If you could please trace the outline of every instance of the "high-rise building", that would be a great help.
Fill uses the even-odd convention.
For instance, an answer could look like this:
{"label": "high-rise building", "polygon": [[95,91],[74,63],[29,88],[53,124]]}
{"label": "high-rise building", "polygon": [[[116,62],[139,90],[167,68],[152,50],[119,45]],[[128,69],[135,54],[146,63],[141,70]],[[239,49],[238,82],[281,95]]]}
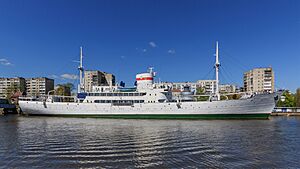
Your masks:
{"label": "high-rise building", "polygon": [[115,76],[112,74],[108,74],[110,73],[103,72],[96,70],[87,70],[85,71],[84,72],[84,83],[85,91],[88,92],[92,92],[93,86],[114,86],[115,84]]}
{"label": "high-rise building", "polygon": [[270,67],[266,67],[268,68],[256,68],[244,73],[244,91],[249,92],[259,92],[257,93],[266,92],[274,92],[274,73],[272,68]]}
{"label": "high-rise building", "polygon": [[25,79],[21,77],[17,77],[15,78],[0,78],[0,97],[8,97],[6,96],[13,93],[10,92],[14,92],[11,90],[17,90],[21,92],[21,93],[25,92],[26,88],[26,86]]}
{"label": "high-rise building", "polygon": [[29,96],[38,96],[47,95],[49,91],[54,90],[54,81],[55,80],[44,77],[40,77],[36,78],[27,78],[26,81],[26,94]]}

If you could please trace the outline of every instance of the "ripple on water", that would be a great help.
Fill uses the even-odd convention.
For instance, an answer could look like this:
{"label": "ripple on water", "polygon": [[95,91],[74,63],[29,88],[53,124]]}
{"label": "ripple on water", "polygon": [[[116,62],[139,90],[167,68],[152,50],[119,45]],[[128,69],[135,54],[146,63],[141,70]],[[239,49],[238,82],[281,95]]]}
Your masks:
{"label": "ripple on water", "polygon": [[68,118],[22,117],[0,117],[0,132],[3,136],[0,140],[0,157],[4,157],[0,161],[0,168],[124,168],[294,168],[299,167],[300,151],[300,131],[300,119],[274,119],[263,121],[252,120],[248,121],[188,121],[166,120],[119,120]]}

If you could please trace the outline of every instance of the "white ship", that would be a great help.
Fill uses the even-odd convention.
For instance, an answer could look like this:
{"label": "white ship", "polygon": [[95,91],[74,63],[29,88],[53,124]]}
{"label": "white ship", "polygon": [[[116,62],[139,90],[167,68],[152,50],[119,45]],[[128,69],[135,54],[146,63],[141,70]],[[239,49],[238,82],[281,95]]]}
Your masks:
{"label": "white ship", "polygon": [[208,101],[203,101],[199,102],[191,100],[182,100],[178,99],[174,101],[172,98],[172,93],[169,86],[165,86],[154,82],[155,73],[150,69],[147,73],[136,74],[136,87],[130,90],[114,86],[102,86],[94,87],[95,92],[84,93],[82,55],[82,47],[80,51],[80,64],[79,68],[80,74],[80,81],[78,89],[78,94],[72,102],[60,102],[57,96],[48,95],[48,97],[41,101],[23,98],[19,102],[20,107],[24,114],[31,115],[62,116],[97,117],[107,118],[156,119],[267,119],[275,106],[276,98],[278,98],[277,93],[269,93],[252,95],[238,100],[220,100],[219,85],[219,69],[218,42],[216,48],[216,61],[215,65],[216,75],[216,89],[214,93]]}

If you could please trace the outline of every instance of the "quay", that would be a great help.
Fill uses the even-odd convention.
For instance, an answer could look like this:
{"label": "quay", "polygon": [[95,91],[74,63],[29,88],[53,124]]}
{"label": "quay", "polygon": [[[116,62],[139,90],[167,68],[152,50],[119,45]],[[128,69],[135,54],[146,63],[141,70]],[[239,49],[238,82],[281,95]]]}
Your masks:
{"label": "quay", "polygon": [[300,107],[275,107],[272,113],[271,112],[271,116],[300,116]]}

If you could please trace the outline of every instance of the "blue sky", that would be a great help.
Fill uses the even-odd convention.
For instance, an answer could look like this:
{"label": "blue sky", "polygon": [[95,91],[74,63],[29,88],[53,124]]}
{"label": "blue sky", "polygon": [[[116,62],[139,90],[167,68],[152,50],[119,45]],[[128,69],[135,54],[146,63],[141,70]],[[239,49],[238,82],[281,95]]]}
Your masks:
{"label": "blue sky", "polygon": [[70,82],[79,82],[76,78],[78,63],[73,61],[78,59],[80,46],[84,46],[84,64],[86,69],[97,69],[115,74],[118,81],[124,80],[127,86],[133,85],[136,73],[145,71],[149,66],[153,66],[158,73],[158,77],[163,81],[181,82],[212,78],[214,74],[212,70],[214,61],[215,41],[218,40],[220,45],[221,83],[235,83],[241,85],[243,72],[252,68],[272,66],[275,72],[276,87],[289,89],[294,91],[300,84],[300,0],[183,0],[179,1],[173,0],[74,0],[0,0],[0,77],[12,77],[16,76],[29,77],[43,76],[55,77],[57,83]]}

